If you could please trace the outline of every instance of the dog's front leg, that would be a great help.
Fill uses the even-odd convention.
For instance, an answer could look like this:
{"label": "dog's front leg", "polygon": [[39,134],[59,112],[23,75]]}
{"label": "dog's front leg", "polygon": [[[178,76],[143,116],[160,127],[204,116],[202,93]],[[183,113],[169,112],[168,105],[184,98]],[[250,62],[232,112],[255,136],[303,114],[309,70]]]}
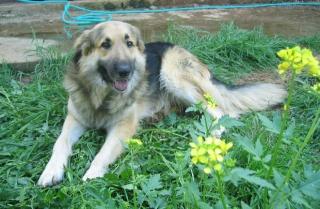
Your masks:
{"label": "dog's front leg", "polygon": [[54,145],[53,152],[51,157],[49,161],[39,179],[37,184],[44,187],[46,186],[50,186],[59,182],[63,179],[64,167],[67,165],[68,159],[72,152],[72,146],[80,137],[83,133],[85,129],[72,115],[68,114],[66,118],[60,135]]}
{"label": "dog's front leg", "polygon": [[105,142],[101,149],[92,162],[90,167],[85,174],[82,179],[85,181],[89,179],[98,178],[96,177],[101,177],[107,172],[108,166],[112,163],[119,157],[123,150],[123,141],[130,138],[135,134],[138,123],[138,119],[133,115],[126,118],[109,129],[109,132]]}

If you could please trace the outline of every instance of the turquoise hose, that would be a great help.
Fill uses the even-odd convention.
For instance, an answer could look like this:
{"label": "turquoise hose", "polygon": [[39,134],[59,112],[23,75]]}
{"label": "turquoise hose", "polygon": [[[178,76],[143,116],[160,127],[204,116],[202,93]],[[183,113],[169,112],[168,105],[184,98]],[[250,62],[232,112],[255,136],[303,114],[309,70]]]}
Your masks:
{"label": "turquoise hose", "polygon": [[[222,9],[238,9],[245,8],[247,9],[252,8],[275,7],[281,7],[304,6],[320,6],[320,2],[293,2],[271,3],[246,4],[230,5],[211,5],[192,7],[176,7],[172,8],[150,9],[144,9],[122,10],[109,11],[95,10],[91,10],[83,7],[72,5],[66,0],[45,0],[41,1],[31,0],[18,0],[19,2],[28,3],[40,4],[57,3],[65,3],[64,10],[61,17],[63,22],[68,25],[89,25],[112,20],[112,15],[117,14],[128,14],[151,13],[162,13],[166,12],[189,11],[205,10]],[[78,15],[72,15],[71,12],[80,12],[85,13]]]}
{"label": "turquoise hose", "polygon": [[58,3],[66,3],[69,1],[67,0],[44,0],[40,1],[34,0],[16,0],[19,2],[26,3],[39,4],[43,4]]}
{"label": "turquoise hose", "polygon": [[[112,20],[112,15],[117,14],[128,14],[151,13],[159,13],[168,12],[187,11],[205,10],[220,9],[229,9],[252,8],[275,7],[303,6],[320,6],[320,2],[284,2],[282,3],[276,3],[254,4],[230,5],[212,5],[192,7],[177,7],[173,8],[149,9],[122,10],[108,11],[91,10],[83,7],[72,5],[69,3],[66,4],[62,15],[62,20],[65,24],[72,25],[88,25],[95,24],[100,22]],[[70,13],[71,11],[80,12],[85,12],[85,14],[74,16]]]}

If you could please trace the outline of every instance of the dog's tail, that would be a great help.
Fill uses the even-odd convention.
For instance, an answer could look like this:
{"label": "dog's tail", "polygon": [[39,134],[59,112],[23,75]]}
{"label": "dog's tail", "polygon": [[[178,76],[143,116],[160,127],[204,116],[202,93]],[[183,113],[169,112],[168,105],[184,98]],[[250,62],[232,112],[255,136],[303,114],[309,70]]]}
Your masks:
{"label": "dog's tail", "polygon": [[283,85],[280,84],[262,83],[230,87],[212,78],[213,87],[209,89],[211,89],[211,94],[224,114],[227,114],[233,117],[236,117],[243,113],[251,111],[263,110],[276,105],[282,103],[287,95],[287,93]]}

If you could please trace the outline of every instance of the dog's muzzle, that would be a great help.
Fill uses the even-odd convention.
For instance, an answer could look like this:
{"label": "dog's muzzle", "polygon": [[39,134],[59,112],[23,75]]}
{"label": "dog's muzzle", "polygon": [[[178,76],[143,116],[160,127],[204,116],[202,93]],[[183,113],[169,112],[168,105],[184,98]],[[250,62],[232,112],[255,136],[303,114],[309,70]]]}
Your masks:
{"label": "dog's muzzle", "polygon": [[116,61],[118,62],[113,62],[113,64],[109,64],[109,65],[102,62],[100,63],[98,71],[99,71],[105,81],[112,84],[115,89],[119,91],[124,91],[127,89],[129,80],[132,74],[133,70],[133,64],[127,61]]}
{"label": "dog's muzzle", "polygon": [[130,63],[126,62],[118,62],[114,64],[114,70],[117,74],[117,78],[113,83],[113,87],[118,90],[121,91],[123,91],[127,89],[128,85],[129,76],[130,76],[132,71],[132,67],[131,67]]}

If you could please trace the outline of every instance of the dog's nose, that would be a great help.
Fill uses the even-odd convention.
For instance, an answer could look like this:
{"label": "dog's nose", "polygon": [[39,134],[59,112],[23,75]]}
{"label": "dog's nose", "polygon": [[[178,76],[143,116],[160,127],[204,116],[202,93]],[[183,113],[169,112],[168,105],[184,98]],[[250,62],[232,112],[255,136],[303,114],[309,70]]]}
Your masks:
{"label": "dog's nose", "polygon": [[130,74],[131,70],[131,67],[129,63],[124,62],[120,62],[116,64],[116,68],[118,73],[120,77],[126,77]]}

